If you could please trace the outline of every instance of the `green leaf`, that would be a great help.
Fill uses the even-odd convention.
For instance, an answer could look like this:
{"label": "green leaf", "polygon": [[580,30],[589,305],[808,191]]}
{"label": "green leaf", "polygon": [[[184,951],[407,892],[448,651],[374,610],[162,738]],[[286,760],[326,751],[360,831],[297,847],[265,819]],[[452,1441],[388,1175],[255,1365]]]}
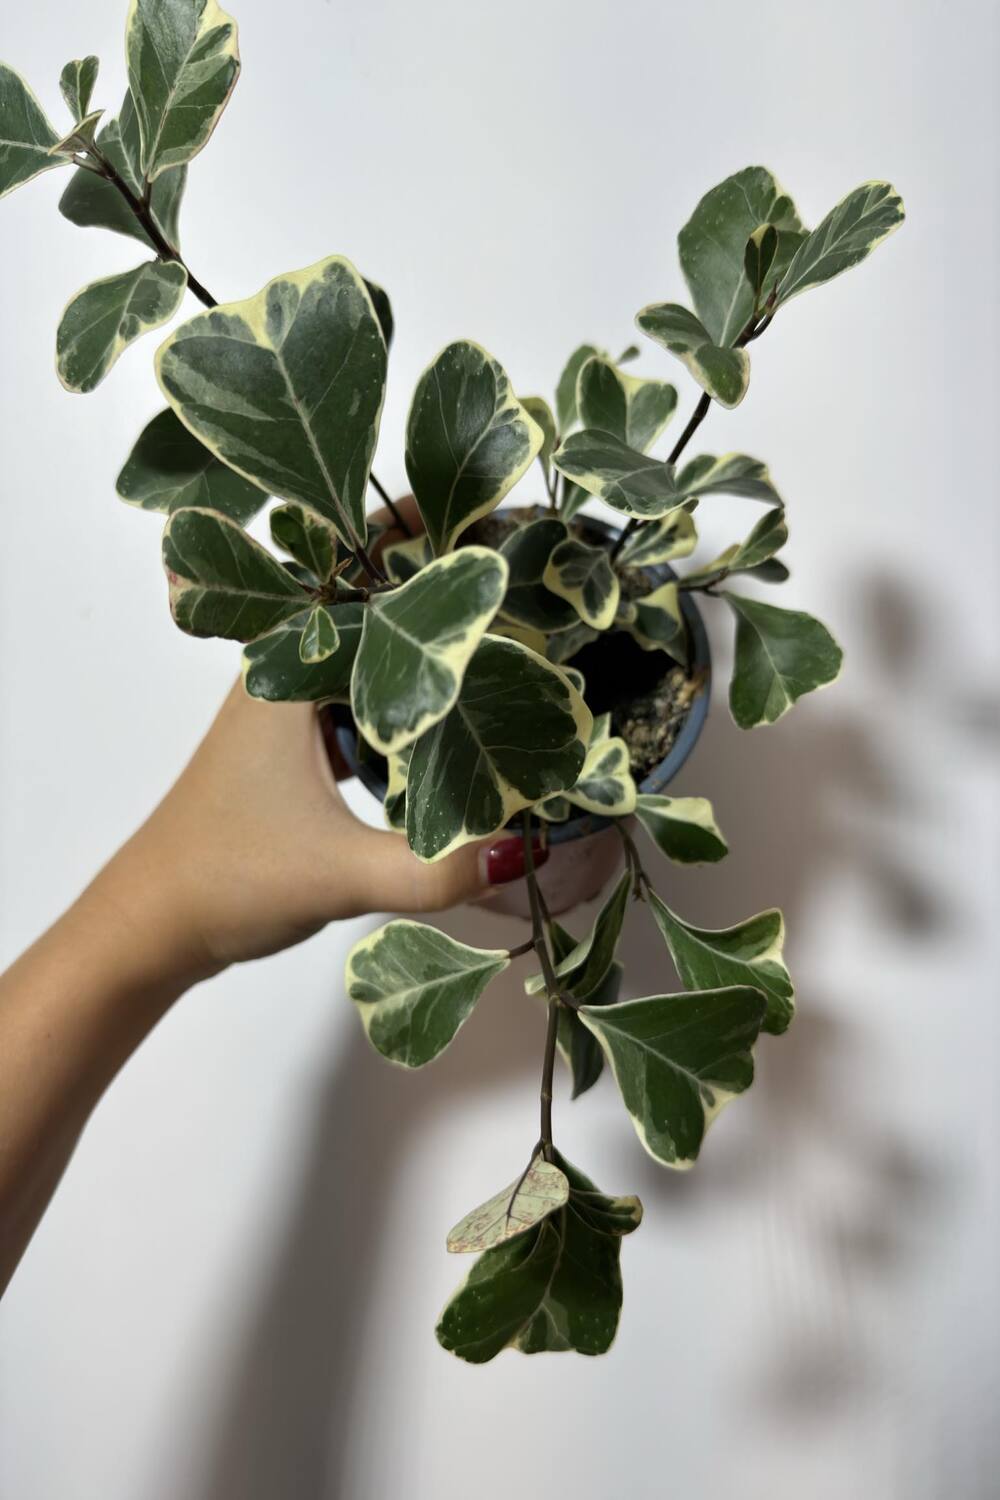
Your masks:
{"label": "green leaf", "polygon": [[71,130],[50,148],[52,155],[73,157],[79,153],[89,151],[93,145],[98,124],[104,113],[103,108],[92,112],[83,119],[75,123]]}
{"label": "green leaf", "polygon": [[723,1107],[752,1084],[753,1075],[752,1049],[765,1014],[765,999],[758,988],[737,986],[671,995],[655,995],[599,1008],[583,1005],[577,1015],[600,1041],[641,1142],[652,1157],[666,1165],[683,1168],[691,1165],[698,1155],[707,1128]]}
{"label": "green leaf", "polygon": [[617,736],[591,743],[578,782],[563,794],[569,802],[597,815],[607,817],[628,817],[635,810],[637,791],[631,774],[629,754],[625,741]]}
{"label": "green leaf", "polygon": [[406,794],[409,762],[412,748],[408,746],[402,752],[394,753],[387,757],[387,786],[383,806],[384,819],[387,826],[394,831],[404,833],[406,828]]}
{"label": "green leaf", "polygon": [[843,652],[822,623],[807,613],[783,609],[725,591],[724,595],[738,617],[733,672],[730,689],[730,708],[735,722],[744,730],[780,719],[800,696],[833,682],[841,670]]}
{"label": "green leaf", "polygon": [[697,313],[715,345],[731,346],[742,333],[754,310],[754,291],[745,274],[746,243],[759,227],[772,224],[779,235],[767,286],[772,287],[789,262],[804,234],[794,205],[766,168],[751,166],[726,179],[703,197],[677,238],[681,264]]}
{"label": "green leaf", "polygon": [[126,57],[130,88],[138,110],[142,142],[141,172],[153,181],[165,170],[186,163],[206,145],[235,85],[240,68],[236,22],[213,0],[131,0],[126,29]]}
{"label": "green leaf", "polygon": [[624,544],[619,554],[620,565],[640,567],[656,565],[687,556],[693,551],[697,541],[697,532],[691,512],[685,507],[678,507],[659,519],[640,526]]}
{"label": "green leaf", "polygon": [[[621,876],[597,916],[589,933],[555,964],[555,973],[577,999],[588,1000],[605,981],[612,964],[623,924],[631,886],[631,875],[626,870]],[[527,994],[542,993],[546,982],[539,972],[528,977],[523,985]]]}
{"label": "green leaf", "polygon": [[503,597],[508,571],[503,558],[487,548],[469,547],[436,560],[400,588],[374,597],[369,605],[352,681],[352,710],[359,730],[372,745],[384,755],[403,749],[447,715],[457,701],[464,673]]}
{"label": "green leaf", "polygon": [[172,410],[166,409],[153,418],[142,431],[116,481],[117,494],[126,502],[146,510],[170,513],[181,508],[197,507],[219,511],[242,526],[250,521],[267,500],[266,493],[221,462],[186,429]]}
{"label": "green leaf", "polygon": [[63,98],[74,119],[80,122],[87,115],[99,69],[99,58],[93,54],[86,57],[70,61],[63,68],[60,76],[59,85]]}
{"label": "green leaf", "polygon": [[596,429],[611,433],[628,446],[641,452],[648,450],[664,430],[677,407],[677,389],[665,382],[625,375],[607,358],[597,355],[585,361],[578,376],[577,401],[580,420],[584,429]]}
{"label": "green leaf", "polygon": [[289,504],[276,507],[270,513],[269,520],[271,535],[274,542],[311,573],[318,583],[325,583],[330,579],[339,560],[337,532],[325,518],[305,505]]}
{"label": "green leaf", "polygon": [[391,346],[394,332],[394,320],[390,300],[385,290],[380,285],[366,278],[364,283],[370,297],[388,351]]}
{"label": "green leaf", "polygon": [[543,573],[542,582],[548,590],[569,602],[583,622],[600,631],[609,629],[615,619],[620,593],[620,583],[612,568],[607,549],[587,544],[574,538],[568,538],[553,548]]}
{"label": "green leaf", "polygon": [[565,630],[578,622],[578,612],[569,601],[558,597],[547,587],[545,580],[549,562],[555,548],[566,540],[567,532],[564,520],[550,515],[519,527],[506,538],[500,550],[509,567],[509,580],[502,606],[503,617],[546,634]]}
{"label": "green leaf", "polygon": [[783,502],[772,481],[767,466],[759,460],[737,453],[728,453],[717,459],[711,455],[703,455],[691,461],[677,472],[676,485],[679,492],[688,499],[712,493],[724,493],[768,502],[780,506]]}
{"label": "green leaf", "polygon": [[543,398],[536,396],[521,397],[521,404],[543,433],[543,441],[538,455],[547,479],[551,468],[551,457],[557,443],[557,433],[555,419],[549,405]]}
{"label": "green leaf", "polygon": [[506,1242],[530,1229],[551,1213],[563,1207],[569,1199],[569,1181],[561,1169],[537,1156],[530,1165],[526,1173],[465,1216],[450,1232],[447,1238],[447,1250],[453,1253],[467,1253],[485,1250]]}
{"label": "green leaf", "polygon": [[643,650],[663,650],[682,666],[687,666],[689,661],[688,637],[681,608],[677,581],[668,581],[644,597],[634,600],[635,616],[627,628]]}
{"label": "green leaf", "polygon": [[474,342],[460,341],[448,345],[420,376],[409,411],[406,435],[406,470],[434,552],[440,556],[450,551],[459,535],[476,520],[494,509],[528,468],[543,446],[544,434],[515,395],[505,372],[495,359]]}
{"label": "green leaf", "polygon": [[[604,1055],[595,1037],[583,1024],[572,1009],[564,1006],[559,1009],[557,1025],[557,1044],[559,1052],[570,1071],[572,1100],[579,1098],[594,1085],[603,1071]],[[596,1006],[616,1003],[619,998],[624,972],[624,966],[616,960],[611,965],[605,978],[588,998],[588,1004]]]}
{"label": "green leaf", "polygon": [[776,1035],[786,1031],[794,1012],[794,990],[783,960],[784,924],[781,912],[776,909],[767,910],[735,926],[721,930],[703,929],[684,923],[654,893],[649,892],[650,909],[668,947],[682,982],[690,990],[735,986],[752,986],[761,991],[766,1001],[766,1011],[761,1030]]}
{"label": "green leaf", "polygon": [[408,582],[422,569],[429,565],[434,556],[429,539],[426,534],[422,533],[417,536],[392,544],[384,549],[382,556],[382,565],[390,580],[399,584]]}
{"label": "green leaf", "polygon": [[753,571],[769,560],[788,540],[788,530],[783,507],[769,511],[761,518],[744,541],[728,547],[711,562],[681,579],[681,587],[692,588],[714,582],[729,574]]}
{"label": "green leaf", "polygon": [[220,513],[201,508],[189,508],[173,512],[163,535],[163,563],[168,577],[171,612],[177,625],[188,634],[248,641],[262,634],[284,619],[290,619],[309,603],[309,594],[282,565],[238,526]]}
{"label": "green leaf", "polygon": [[442,1052],[463,1025],[489,982],[510,964],[507,949],[485,950],[466,945],[423,923],[396,919],[357,942],[348,955],[345,980],[350,999],[357,1005],[368,1039],[379,1053],[393,1063],[412,1068],[426,1065]]}
{"label": "green leaf", "polygon": [[636,801],[635,813],[642,826],[662,852],[670,859],[682,863],[716,862],[728,854],[728,846],[715,821],[711,803],[705,798],[673,798],[657,794],[638,793]]}
{"label": "green leaf", "polygon": [[303,270],[276,277],[255,296],[202,313],[177,329],[159,349],[155,365],[162,389],[183,423],[218,457],[275,496],[312,507],[331,521],[345,545],[354,549],[366,534],[365,499],[383,401],[387,358],[384,339],[363,280],[349,262],[336,255]]}
{"label": "green leaf", "polygon": [[126,272],[95,281],[73,297],[63,313],[57,332],[57,372],[62,385],[71,392],[86,393],[94,390],[130,343],[169,320],[181,304],[188,279],[184,267],[176,262],[151,261]]}
{"label": "green leaf", "polygon": [[868,182],[856,189],[840,202],[799,245],[779,284],[778,306],[782,305],[799,293],[829,280],[865,259],[872,250],[899,227],[905,217],[902,200],[891,185],[885,182]]}
{"label": "green leaf", "polygon": [[484,1252],[443,1312],[436,1333],[443,1347],[469,1363],[486,1363],[508,1346],[525,1353],[574,1350],[587,1356],[605,1353],[616,1334],[622,1303],[620,1240],[640,1223],[643,1210],[638,1198],[610,1198],[597,1191],[590,1180],[554,1151],[554,1163],[569,1180],[570,1201],[521,1235]]}
{"label": "green leaf", "polygon": [[336,605],[335,617],[339,642],[334,653],[318,663],[303,663],[301,651],[302,636],[312,612],[308,609],[290,617],[245,647],[242,662],[244,685],[249,696],[270,701],[349,702],[351,673],[361,636],[365,606],[358,601]]}
{"label": "green leaf", "polygon": [[755,299],[758,304],[778,249],[778,232],[775,225],[769,223],[760,226],[751,234],[746,243],[744,254],[744,273]]}
{"label": "green leaf", "polygon": [[410,762],[407,803],[407,833],[410,847],[423,861],[435,861],[468,841],[494,835],[517,812],[574,783],[582,766],[593,719],[579,694],[559,669],[514,641],[486,635],[469,664],[456,705],[447,716],[415,742]]}
{"label": "green leaf", "polygon": [[[119,191],[111,182],[89,170],[81,168],[75,170],[59,202],[59,210],[68,220],[81,227],[99,227],[134,238],[152,249],[156,248]],[[108,122],[97,135],[97,145],[134,194],[141,198],[143,186],[139,162],[141,153],[138,122],[131,93],[127,91],[118,117]],[[149,194],[149,207],[156,222],[167,241],[177,249],[179,245],[179,209],[186,181],[187,167],[179,167],[163,172],[152,185]]]}
{"label": "green leaf", "polygon": [[567,524],[583,509],[590,497],[582,487],[568,481],[564,477],[562,495],[559,507],[559,515]]}
{"label": "green leaf", "polygon": [[558,665],[571,660],[585,646],[598,638],[599,633],[582,623],[577,623],[567,629],[549,637],[545,649],[545,655],[548,660]]}
{"label": "green leaf", "polygon": [[558,380],[556,394],[556,419],[560,436],[565,437],[578,420],[577,385],[579,373],[584,363],[593,356],[603,352],[589,344],[582,344],[571,354]]}
{"label": "green leaf", "polygon": [[678,506],[684,497],[677,489],[675,466],[640,453],[609,433],[590,428],[569,436],[553,457],[555,467],[589,493],[596,496],[626,515],[640,519],[659,518]]}
{"label": "green leaf", "polygon": [[339,633],[333,615],[326,607],[316,604],[306,618],[299,641],[299,655],[303,664],[310,665],[324,662],[336,652],[339,645]]}
{"label": "green leaf", "polygon": [[60,140],[59,133],[52,126],[35,96],[24,80],[5,63],[0,63],[0,198],[51,168],[65,165],[65,159],[51,155],[51,149]]}
{"label": "green leaf", "polygon": [[746,394],[750,371],[749,358],[744,349],[718,345],[714,343],[707,330],[694,314],[679,304],[663,303],[649,305],[641,310],[636,318],[637,326],[652,339],[681,360],[701,387],[724,407],[731,408],[737,406]]}

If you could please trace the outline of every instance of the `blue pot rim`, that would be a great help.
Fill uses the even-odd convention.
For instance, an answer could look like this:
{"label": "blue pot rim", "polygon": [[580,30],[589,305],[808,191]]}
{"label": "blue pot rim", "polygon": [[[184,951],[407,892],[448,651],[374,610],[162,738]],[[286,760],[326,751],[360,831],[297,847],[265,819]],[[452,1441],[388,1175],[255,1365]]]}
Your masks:
{"label": "blue pot rim", "polygon": [[[712,667],[708,637],[698,605],[691,593],[685,591],[681,596],[681,610],[690,631],[692,646],[692,670],[701,674],[703,683],[668,754],[640,784],[641,793],[661,793],[674,778],[688,759],[707,720],[711,695]],[[335,729],[337,746],[349,769],[380,802],[384,801],[387,783],[370,764],[361,762],[357,753],[358,735],[346,707],[347,722],[339,717]],[[548,823],[548,843],[556,845],[600,833],[612,826],[613,820],[582,812],[563,823]],[[646,569],[659,585],[678,576],[668,564],[658,564]],[[585,519],[588,526],[604,533],[609,542],[618,536],[616,528],[601,519],[587,515]]]}

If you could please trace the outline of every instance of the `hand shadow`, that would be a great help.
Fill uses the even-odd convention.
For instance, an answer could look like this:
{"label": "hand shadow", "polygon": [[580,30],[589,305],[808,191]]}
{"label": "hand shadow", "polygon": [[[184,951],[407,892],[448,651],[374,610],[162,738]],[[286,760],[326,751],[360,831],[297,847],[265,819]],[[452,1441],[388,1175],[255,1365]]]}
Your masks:
{"label": "hand shadow", "polygon": [[[190,1500],[270,1500],[282,1493],[310,1500],[344,1495],[340,1463],[348,1454],[356,1381],[372,1318],[373,1272],[402,1160],[398,1144],[439,1117],[461,1113],[462,1096],[537,1071],[541,1031],[509,1025],[510,1006],[520,994],[524,965],[516,965],[492,985],[457,1046],[424,1072],[403,1076],[373,1055],[359,1027],[352,1028],[318,1095],[312,1141],[301,1167],[292,1212],[241,1344],[208,1465]],[[925,940],[946,910],[942,892],[929,889],[884,851],[889,840],[865,835],[866,821],[905,819],[913,799],[880,755],[877,725],[808,703],[775,729],[742,733],[728,719],[719,682],[714,709],[697,753],[672,792],[711,795],[734,854],[720,865],[696,870],[658,866],[658,889],[689,921],[722,927],[770,904],[786,911],[794,967],[794,941],[838,863],[864,873],[888,923],[911,940]],[[614,1151],[621,1175],[654,1212],[657,1199],[669,1213],[692,1211],[712,1195],[755,1194],[768,1184],[785,1215],[787,1161],[773,1143],[809,1135],[850,1161],[854,1179],[848,1211],[795,1226],[799,1248],[836,1287],[885,1279],[905,1255],[911,1218],[928,1212],[939,1187],[931,1171],[904,1139],[891,1137],[857,1099],[846,1112],[831,1062],[863,1041],[840,1017],[835,996],[820,1001],[800,985],[800,1011],[787,1038],[765,1042],[754,1139],[745,1134],[710,1175],[665,1173],[641,1153],[624,1114]],[[774,1368],[753,1383],[758,1398],[787,1413],[788,1396],[816,1408],[867,1379],[858,1299],[820,1285],[805,1296],[783,1329],[789,1335]],[[863,595],[890,681],[919,678],[913,617],[905,600],[878,578]],[[675,976],[647,913],[633,909],[628,918],[628,994],[648,994],[676,987]],[[523,941],[524,924],[477,910],[450,914],[440,925],[470,942],[496,946]]]}

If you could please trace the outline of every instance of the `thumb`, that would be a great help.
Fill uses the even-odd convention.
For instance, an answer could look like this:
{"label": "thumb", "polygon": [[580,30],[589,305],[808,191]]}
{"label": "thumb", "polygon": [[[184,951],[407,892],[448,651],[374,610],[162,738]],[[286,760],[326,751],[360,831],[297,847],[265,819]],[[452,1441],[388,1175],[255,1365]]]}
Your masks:
{"label": "thumb", "polygon": [[[467,844],[441,860],[428,864],[416,858],[400,834],[367,829],[357,852],[356,870],[360,888],[359,892],[368,910],[413,913],[439,911],[487,895],[490,890],[525,876],[525,854],[523,837],[504,833],[489,840]],[[549,852],[536,835],[532,840],[533,858],[536,869],[545,863]]]}

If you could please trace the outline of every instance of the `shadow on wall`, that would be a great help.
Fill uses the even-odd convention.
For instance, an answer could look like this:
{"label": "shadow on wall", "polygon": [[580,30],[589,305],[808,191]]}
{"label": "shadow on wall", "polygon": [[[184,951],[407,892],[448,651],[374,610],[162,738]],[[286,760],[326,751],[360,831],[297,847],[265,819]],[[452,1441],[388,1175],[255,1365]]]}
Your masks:
{"label": "shadow on wall", "polygon": [[[537,1071],[541,1031],[509,1027],[507,1002],[519,994],[524,967],[516,964],[491,990],[460,1042],[428,1071],[404,1078],[371,1053],[358,1026],[333,1066],[318,1101],[312,1145],[301,1167],[294,1211],[245,1335],[208,1467],[191,1500],[263,1500],[294,1493],[298,1500],[326,1500],[344,1493],[335,1464],[348,1453],[355,1379],[365,1348],[374,1270],[399,1160],[398,1143],[441,1114],[461,1113],[461,1094]],[[781,1208],[775,1238],[791,1235],[808,1250],[819,1286],[779,1287],[785,1307],[773,1369],[756,1371],[756,1398],[787,1420],[790,1402],[805,1415],[875,1378],[866,1365],[862,1289],[880,1286],[905,1261],[913,1225],[940,1194],[939,1184],[902,1139],[893,1139],[857,1097],[846,1110],[836,1076],[865,1039],[839,1016],[835,995],[821,1000],[799,978],[802,1009],[787,1038],[767,1045],[754,1139],[746,1135],[711,1176],[665,1173],[639,1151],[624,1114],[620,1142],[623,1176],[649,1205],[668,1196],[673,1214],[691,1210],[708,1195],[757,1194],[768,1187]],[[806,709],[772,732],[740,733],[718,702],[683,788],[692,793],[711,789],[734,855],[704,872],[664,872],[659,887],[693,921],[722,927],[772,903],[785,910],[793,950],[819,889],[840,864],[869,878],[872,898],[884,907],[884,921],[911,941],[928,937],[943,900],[885,853],[893,840],[865,833],[866,822],[888,827],[914,812],[894,766],[882,762],[876,725]],[[815,1204],[805,1214],[781,1192],[788,1161],[773,1142],[806,1138],[842,1159],[855,1175],[846,1213]],[[880,578],[863,601],[893,694],[920,689],[912,611]],[[633,909],[628,920],[629,993],[641,994],[674,987],[670,962],[645,912]],[[441,925],[468,941],[494,946],[523,940],[521,924],[481,913],[454,913]],[[777,1246],[773,1276],[790,1263]]]}

